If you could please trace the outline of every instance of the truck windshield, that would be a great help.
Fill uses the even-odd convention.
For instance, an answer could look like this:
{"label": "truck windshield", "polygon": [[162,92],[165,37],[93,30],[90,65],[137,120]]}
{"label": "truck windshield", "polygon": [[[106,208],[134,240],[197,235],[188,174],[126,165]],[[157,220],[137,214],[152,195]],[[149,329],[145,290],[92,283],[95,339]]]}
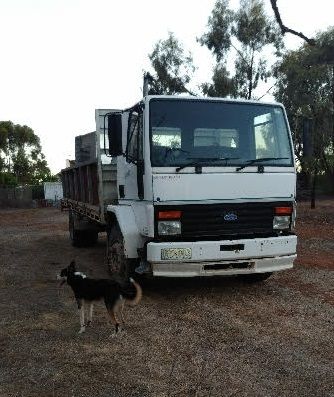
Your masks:
{"label": "truck windshield", "polygon": [[281,107],[273,105],[245,103],[181,99],[151,99],[150,104],[150,129],[151,151],[151,165],[157,167],[185,167],[193,165],[197,162],[202,166],[249,166],[250,162],[256,163],[256,159],[266,159],[265,166],[293,166],[292,151],[286,121]]}

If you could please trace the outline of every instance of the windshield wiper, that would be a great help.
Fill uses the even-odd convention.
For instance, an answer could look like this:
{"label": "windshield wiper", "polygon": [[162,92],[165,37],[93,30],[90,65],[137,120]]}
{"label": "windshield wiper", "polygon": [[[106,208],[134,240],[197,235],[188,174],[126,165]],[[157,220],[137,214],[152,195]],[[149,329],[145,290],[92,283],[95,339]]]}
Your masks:
{"label": "windshield wiper", "polygon": [[289,159],[290,158],[284,157],[267,157],[265,158],[252,159],[247,161],[246,162],[246,163],[241,166],[237,168],[236,167],[236,171],[239,171],[247,167],[257,163],[265,162],[265,161]]}
{"label": "windshield wiper", "polygon": [[197,160],[182,165],[176,168],[176,172],[178,172],[187,167],[193,167],[205,165],[208,163],[219,161],[225,161],[238,159],[240,158],[232,157],[226,157],[222,158],[216,157],[215,158],[211,157],[207,158],[203,157],[189,157],[188,160]]}

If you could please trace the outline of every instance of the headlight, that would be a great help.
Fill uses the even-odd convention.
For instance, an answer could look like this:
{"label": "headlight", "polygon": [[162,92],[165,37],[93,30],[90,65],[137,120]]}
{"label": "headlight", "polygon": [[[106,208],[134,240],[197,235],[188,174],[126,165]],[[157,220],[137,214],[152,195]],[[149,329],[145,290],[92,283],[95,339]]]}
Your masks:
{"label": "headlight", "polygon": [[177,235],[181,234],[181,223],[182,222],[174,220],[176,221],[159,221],[158,224],[158,234],[161,235]]}
{"label": "headlight", "polygon": [[291,217],[289,216],[274,216],[273,223],[273,229],[276,230],[285,230],[290,228],[291,221]]}

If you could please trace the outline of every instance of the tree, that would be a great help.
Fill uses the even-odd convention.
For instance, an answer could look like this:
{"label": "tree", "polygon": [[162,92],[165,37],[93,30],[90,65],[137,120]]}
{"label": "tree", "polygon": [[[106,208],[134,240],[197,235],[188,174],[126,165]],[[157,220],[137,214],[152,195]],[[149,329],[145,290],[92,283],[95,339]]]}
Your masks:
{"label": "tree", "polygon": [[[204,84],[202,88],[205,93],[220,96],[230,95],[236,97],[251,99],[259,81],[266,81],[272,75],[267,62],[262,52],[269,47],[276,56],[280,56],[283,46],[282,36],[275,21],[271,19],[265,14],[263,0],[241,0],[239,9],[235,12],[229,8],[229,0],[217,0],[208,22],[208,31],[198,40],[201,45],[206,45],[216,58],[217,64],[214,71],[213,82]],[[232,77],[227,72],[227,65],[229,59],[234,59],[234,67],[235,71]]]}
{"label": "tree", "polygon": [[173,33],[170,32],[168,38],[165,40],[159,40],[156,44],[152,52],[149,56],[152,66],[154,70],[154,74],[151,78],[151,82],[149,92],[151,94],[166,94],[186,93],[194,94],[187,89],[187,85],[190,81],[195,68],[193,65],[193,60],[191,54],[185,55],[183,47],[175,37]]}
{"label": "tree", "polygon": [[54,179],[51,174],[46,162],[45,157],[41,150],[40,139],[29,126],[14,125],[11,121],[0,121],[0,184],[37,184],[42,181]]}
{"label": "tree", "polygon": [[[334,49],[334,29],[332,28],[317,35],[316,40],[317,45],[311,46],[306,43],[298,50],[288,52],[276,67],[277,87],[274,94],[276,99],[284,104],[287,110],[294,137],[296,155],[302,170],[306,174],[325,173],[330,176],[334,187],[334,59],[331,64],[331,59]],[[305,123],[309,126],[305,130]]]}

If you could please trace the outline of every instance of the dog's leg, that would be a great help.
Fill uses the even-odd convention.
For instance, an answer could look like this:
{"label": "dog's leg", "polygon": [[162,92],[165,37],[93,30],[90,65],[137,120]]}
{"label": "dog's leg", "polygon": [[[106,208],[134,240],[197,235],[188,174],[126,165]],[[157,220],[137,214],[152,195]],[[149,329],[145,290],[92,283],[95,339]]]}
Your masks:
{"label": "dog's leg", "polygon": [[93,311],[93,302],[90,302],[89,305],[89,310],[88,319],[87,326],[91,325],[92,321]]}
{"label": "dog's leg", "polygon": [[119,325],[123,327],[118,329],[121,331],[123,328],[125,323],[124,321],[123,310],[125,301],[123,297],[121,295],[120,297],[116,302],[114,306],[114,310],[113,311],[117,322],[119,317],[118,317],[119,315],[121,320]]}
{"label": "dog's leg", "polygon": [[117,336],[117,335],[119,331],[119,324],[116,318],[115,313],[113,309],[107,308],[109,316],[110,316],[112,322],[115,326],[115,330],[112,336]]}
{"label": "dog's leg", "polygon": [[124,328],[125,323],[124,312],[123,314],[125,303],[125,299],[121,299],[123,300],[121,301],[119,311],[122,325]]}
{"label": "dog's leg", "polygon": [[78,300],[78,307],[80,311],[80,327],[79,334],[85,332],[85,318],[84,305],[84,301],[82,300]]}

